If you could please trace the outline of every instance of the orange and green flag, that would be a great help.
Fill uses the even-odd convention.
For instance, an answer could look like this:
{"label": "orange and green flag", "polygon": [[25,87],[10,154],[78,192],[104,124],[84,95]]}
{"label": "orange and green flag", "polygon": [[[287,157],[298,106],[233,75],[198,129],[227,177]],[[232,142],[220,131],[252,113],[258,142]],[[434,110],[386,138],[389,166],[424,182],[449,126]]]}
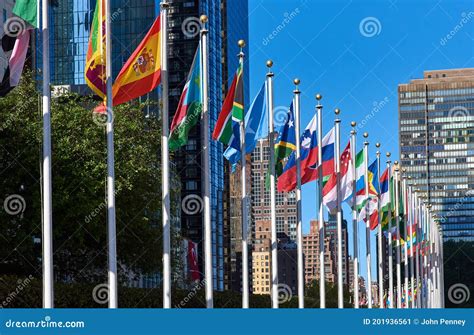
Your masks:
{"label": "orange and green flag", "polygon": [[105,17],[105,4],[103,0],[97,0],[93,19],[91,29],[86,59],[85,78],[87,84],[92,90],[104,100],[106,96],[106,77],[105,42],[106,31],[105,24],[106,24]]}
{"label": "orange and green flag", "polygon": [[161,36],[160,17],[158,16],[145,37],[124,65],[116,79],[113,86],[113,106],[118,105],[147,94],[158,86],[161,80],[161,59],[160,55],[161,51]]}

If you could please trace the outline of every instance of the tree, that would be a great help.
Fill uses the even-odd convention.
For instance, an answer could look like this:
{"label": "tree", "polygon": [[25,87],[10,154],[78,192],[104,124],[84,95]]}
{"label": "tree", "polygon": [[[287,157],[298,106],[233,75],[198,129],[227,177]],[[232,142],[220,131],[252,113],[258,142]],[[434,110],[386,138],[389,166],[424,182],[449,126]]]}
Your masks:
{"label": "tree", "polygon": [[[84,282],[105,280],[107,272],[107,211],[106,198],[107,154],[106,150],[105,117],[91,113],[97,102],[91,98],[72,94],[65,94],[52,99],[52,143],[53,225],[54,271],[57,280]],[[0,195],[0,201],[5,205],[0,212],[0,249],[1,273],[41,276],[41,200],[42,123],[39,94],[31,74],[26,74],[20,85],[8,95],[0,99]],[[160,122],[157,118],[144,119],[143,110],[145,104],[134,103],[122,105],[114,109],[115,143],[117,250],[119,269],[122,275],[134,273],[150,274],[160,271],[162,248],[161,221]],[[8,196],[23,208],[17,214],[6,208]],[[180,191],[175,188],[173,198]]]}

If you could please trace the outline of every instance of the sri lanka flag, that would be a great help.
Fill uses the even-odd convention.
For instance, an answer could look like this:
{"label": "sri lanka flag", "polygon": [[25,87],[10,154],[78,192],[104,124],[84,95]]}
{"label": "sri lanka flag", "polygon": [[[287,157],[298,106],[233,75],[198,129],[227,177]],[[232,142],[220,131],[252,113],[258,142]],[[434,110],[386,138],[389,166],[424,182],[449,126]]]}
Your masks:
{"label": "sri lanka flag", "polygon": [[171,124],[170,131],[169,147],[172,152],[187,143],[189,131],[196,125],[200,118],[202,110],[201,78],[200,53],[200,47],[198,46],[186,83],[179,101],[178,107]]}
{"label": "sri lanka flag", "polygon": [[234,127],[233,120],[238,121],[240,116],[243,121],[243,94],[242,71],[242,66],[240,65],[234,77],[224,102],[215,127],[212,136],[213,139],[227,145],[231,144],[234,136],[239,136],[239,127]]}
{"label": "sri lanka flag", "polygon": [[92,91],[103,99],[106,97],[106,77],[105,73],[106,68],[105,49],[106,24],[105,11],[105,1],[101,0],[97,0],[92,23],[86,59],[85,76],[86,83],[90,87]]}
{"label": "sri lanka flag", "polygon": [[161,80],[161,37],[160,16],[158,16],[145,37],[127,61],[122,68],[115,81],[113,87],[113,106],[118,105],[139,97],[146,94],[156,88]]}

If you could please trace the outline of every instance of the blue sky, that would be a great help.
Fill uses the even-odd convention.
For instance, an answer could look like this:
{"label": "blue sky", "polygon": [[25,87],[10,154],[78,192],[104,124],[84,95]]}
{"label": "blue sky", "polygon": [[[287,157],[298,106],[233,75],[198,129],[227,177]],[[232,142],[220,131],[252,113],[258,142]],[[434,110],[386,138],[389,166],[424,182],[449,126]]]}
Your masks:
{"label": "blue sky", "polygon": [[[274,108],[289,106],[294,88],[293,79],[297,76],[301,81],[300,88],[302,92],[301,111],[301,129],[305,127],[315,113],[315,93],[323,94],[323,128],[326,133],[333,125],[335,108],[341,108],[341,146],[348,142],[351,120],[358,123],[358,151],[362,146],[362,132],[369,132],[369,161],[375,159],[375,143],[380,141],[382,153],[391,151],[393,160],[398,159],[398,114],[397,85],[415,78],[422,78],[425,70],[474,67],[474,2],[470,0],[374,0],[370,1],[314,0],[249,0],[249,15],[250,33],[249,49],[251,96],[255,95],[265,77],[267,59],[274,60]],[[309,231],[309,220],[317,217],[316,186],[314,182],[303,186],[303,232]],[[361,222],[359,228],[359,255],[365,255],[365,231]],[[344,215],[349,224],[350,255],[352,253],[352,226],[349,207],[344,206]],[[373,267],[373,279],[375,279],[375,235],[372,239]],[[361,274],[366,275],[365,257],[360,260]]]}

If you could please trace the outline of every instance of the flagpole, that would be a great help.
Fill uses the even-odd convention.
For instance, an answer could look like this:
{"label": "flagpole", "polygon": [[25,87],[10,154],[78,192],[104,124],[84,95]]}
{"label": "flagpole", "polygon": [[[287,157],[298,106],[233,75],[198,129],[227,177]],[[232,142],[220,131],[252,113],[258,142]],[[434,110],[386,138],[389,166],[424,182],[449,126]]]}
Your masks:
{"label": "flagpole", "polygon": [[296,156],[296,175],[297,185],[296,189],[297,217],[297,266],[298,296],[298,308],[304,308],[304,275],[303,252],[302,222],[301,184],[301,144],[299,140],[300,134],[300,91],[297,86],[301,83],[299,79],[294,79],[295,88],[294,92],[295,122]]}
{"label": "flagpole", "polygon": [[415,253],[415,267],[416,289],[416,294],[414,293],[414,297],[416,297],[416,303],[415,307],[420,308],[419,290],[420,286],[420,272],[419,265],[420,267],[419,253],[420,255],[419,246],[420,239],[419,228],[420,224],[419,207],[419,200],[417,186],[415,182],[414,187],[413,195],[414,201],[414,218],[417,223],[416,228],[416,243],[414,251]]}
{"label": "flagpole", "polygon": [[440,306],[441,308],[445,308],[444,292],[444,252],[443,235],[443,231],[441,225],[440,228],[440,232],[439,236],[440,242],[439,240],[440,246],[439,244],[440,254],[440,297],[441,301],[440,302]]}
{"label": "flagpole", "polygon": [[[410,238],[410,248],[411,252],[409,257],[410,273],[410,283],[412,295],[411,308],[415,308],[415,284],[414,271],[415,273],[414,264],[414,258],[415,248],[413,236],[413,229],[414,217],[413,213],[414,211],[413,202],[412,185],[408,185],[408,199],[409,209],[408,213],[409,223],[408,229]],[[411,180],[411,176],[408,176],[408,180]]]}
{"label": "flagpole", "polygon": [[210,130],[209,111],[208,88],[208,32],[206,25],[208,18],[206,15],[201,15],[200,19],[201,23],[200,39],[201,57],[201,72],[200,80],[202,87],[203,108],[202,115],[202,161],[203,167],[202,172],[203,178],[204,222],[204,244],[205,288],[206,308],[213,308],[213,276],[212,253],[212,235],[211,216],[210,193],[210,155],[209,144]]}
{"label": "flagpole", "polygon": [[279,303],[278,300],[278,260],[276,218],[276,206],[275,208],[276,200],[275,177],[275,144],[273,114],[273,79],[274,73],[270,70],[274,63],[269,59],[266,64],[268,68],[267,79],[268,116],[269,120],[269,156],[270,181],[271,227],[271,285],[272,283],[271,293],[272,308],[278,308]]}
{"label": "flagpole", "polygon": [[107,142],[107,169],[108,173],[107,180],[108,228],[108,257],[109,269],[108,273],[109,289],[109,308],[118,308],[117,277],[117,264],[116,241],[116,221],[115,198],[115,181],[114,158],[114,133],[112,87],[112,62],[111,27],[110,12],[111,14],[110,0],[105,0],[105,18],[106,30],[105,39],[106,49],[105,53],[106,61],[106,90],[107,96],[106,100],[107,118],[106,126]]}
{"label": "flagpole", "polygon": [[[336,181],[337,203],[337,254],[338,296],[338,308],[343,308],[343,293],[342,258],[342,222],[341,203],[342,201],[340,191],[340,134],[340,126],[341,120],[339,119],[340,109],[336,108],[334,112],[336,116],[336,118],[334,122],[335,126],[335,161]],[[321,145],[322,148],[322,142]]]}
{"label": "flagpole", "polygon": [[366,200],[365,204],[366,228],[366,250],[367,272],[367,277],[368,287],[367,291],[368,295],[368,309],[372,308],[372,289],[371,260],[371,252],[370,229],[370,213],[369,215],[370,207],[369,185],[368,178],[368,148],[369,142],[367,141],[368,135],[367,131],[362,135],[366,139],[364,143],[364,158],[365,190]]}
{"label": "flagpole", "polygon": [[[384,290],[383,289],[384,285],[383,262],[382,248],[383,236],[382,229],[380,205],[381,199],[380,192],[381,194],[380,185],[380,153],[379,149],[376,152],[377,163],[378,179],[377,181],[379,185],[379,191],[377,196],[378,200],[377,206],[378,216],[378,246],[377,250],[378,260],[378,271],[379,293],[379,307],[384,308],[383,294]],[[380,143],[376,142],[376,148],[380,148]]]}
{"label": "flagpole", "polygon": [[353,261],[354,275],[353,284],[354,304],[354,308],[359,309],[359,280],[358,282],[359,274],[358,239],[358,219],[357,215],[356,194],[357,194],[356,185],[357,178],[356,173],[356,164],[355,160],[356,154],[356,122],[352,121],[351,123],[352,129],[350,133],[351,134],[350,141],[351,149],[352,171],[353,176],[352,187],[353,192],[352,195],[352,206],[353,240]]}
{"label": "flagpole", "polygon": [[401,289],[401,258],[400,237],[399,206],[399,168],[398,161],[393,162],[395,166],[394,177],[395,199],[395,209],[396,231],[397,236],[396,239],[396,265],[397,287],[397,308],[401,308],[401,296],[402,298]]}
{"label": "flagpole", "polygon": [[43,121],[43,242],[43,308],[54,308],[54,295],[53,258],[53,241],[52,218],[52,180],[51,161],[52,157],[51,140],[51,117],[50,66],[49,27],[49,17],[48,13],[49,7],[49,0],[42,0],[42,20],[41,29],[42,33],[43,69],[42,103]]}
{"label": "flagpole", "polygon": [[402,170],[402,185],[403,207],[404,205],[403,212],[403,216],[404,216],[403,220],[405,240],[404,247],[404,288],[405,304],[405,308],[409,308],[409,275],[408,252],[408,240],[407,231],[408,225],[407,218],[408,220],[407,211],[407,183],[406,170],[404,167]]}
{"label": "flagpole", "polygon": [[423,266],[422,264],[423,272],[423,280],[422,278],[423,284],[422,282],[423,288],[423,295],[422,299],[423,303],[423,307],[426,308],[428,307],[427,293],[428,291],[428,279],[427,275],[428,267],[428,260],[426,252],[427,232],[427,207],[426,200],[423,204],[423,228],[422,226],[423,232],[423,236],[424,240],[423,247]]}
{"label": "flagpole", "polygon": [[[317,93],[316,98],[318,102],[316,107],[317,113],[317,126],[318,148],[318,164],[317,168],[318,174],[318,183],[319,217],[319,253],[320,297],[320,308],[326,308],[325,287],[325,264],[324,249],[325,245],[324,241],[325,237],[324,216],[324,207],[322,197],[323,180],[322,161],[322,109],[323,107],[320,102],[323,96]],[[300,139],[296,139],[297,141]]]}
{"label": "flagpole", "polygon": [[389,250],[388,254],[389,272],[389,290],[388,294],[389,298],[389,308],[394,308],[393,280],[393,249],[392,226],[392,208],[391,189],[390,185],[391,181],[391,164],[390,157],[392,153],[388,152],[386,153],[387,159],[388,178],[389,186],[388,194],[389,200],[388,223],[388,232],[387,236],[388,240],[388,246]]}
{"label": "flagpole", "polygon": [[[245,135],[245,111],[244,116],[240,122],[240,134],[241,156],[241,182],[242,192],[241,196],[242,216],[242,302],[243,308],[249,308],[249,289],[248,258],[248,212],[247,203],[246,174],[246,158]],[[240,64],[243,65],[244,57],[243,49],[245,46],[245,40],[238,40],[238,46],[240,47],[240,51],[238,55]]]}
{"label": "flagpole", "polygon": [[163,237],[163,308],[171,308],[171,267],[170,258],[171,246],[170,237],[171,233],[170,224],[170,211],[169,178],[169,146],[168,142],[169,138],[169,101],[168,92],[169,88],[168,83],[168,63],[167,59],[168,55],[167,48],[167,44],[168,36],[167,32],[169,3],[165,0],[161,2],[161,27],[162,31],[161,36],[161,72],[162,94],[162,134],[161,138],[162,170],[162,215]]}

